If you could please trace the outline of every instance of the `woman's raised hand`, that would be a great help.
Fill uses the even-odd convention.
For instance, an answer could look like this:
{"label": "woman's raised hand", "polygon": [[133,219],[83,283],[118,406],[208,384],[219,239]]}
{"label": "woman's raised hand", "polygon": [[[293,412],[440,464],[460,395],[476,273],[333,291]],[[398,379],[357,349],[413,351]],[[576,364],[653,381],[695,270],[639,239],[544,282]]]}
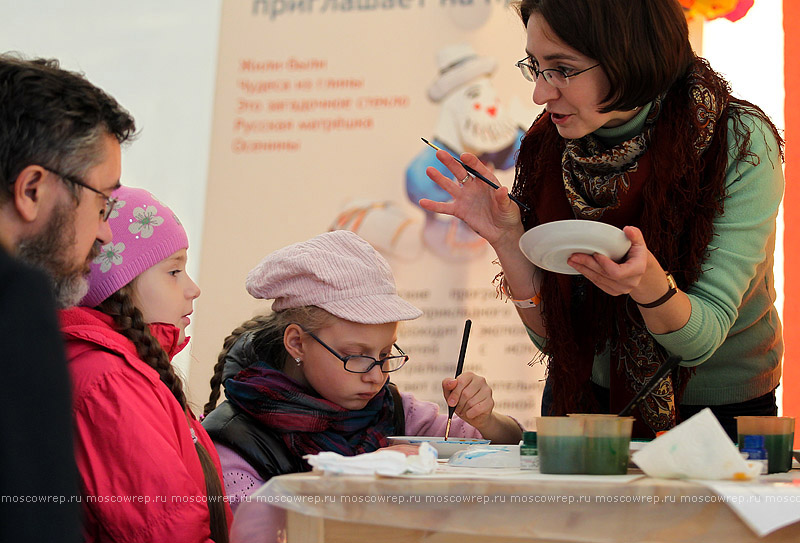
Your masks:
{"label": "woman's raised hand", "polygon": [[[516,243],[523,231],[518,206],[508,198],[508,188],[501,186],[499,190],[492,188],[479,179],[474,178],[447,152],[441,150],[436,153],[437,159],[451,171],[457,180],[467,179],[464,183],[459,183],[441,174],[436,168],[428,167],[426,172],[430,179],[452,196],[453,200],[449,202],[438,202],[427,199],[420,200],[419,205],[427,210],[457,217],[465,222],[478,234],[493,246],[509,238],[512,243]],[[495,176],[475,155],[464,153],[460,158],[464,163],[499,185]]]}

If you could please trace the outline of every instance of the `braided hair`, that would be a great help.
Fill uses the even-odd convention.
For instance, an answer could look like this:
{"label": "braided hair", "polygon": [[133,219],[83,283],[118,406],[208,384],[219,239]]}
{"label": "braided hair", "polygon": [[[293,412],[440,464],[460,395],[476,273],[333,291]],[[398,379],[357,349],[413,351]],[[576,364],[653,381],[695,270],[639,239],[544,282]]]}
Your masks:
{"label": "braided hair", "polygon": [[232,331],[230,335],[225,338],[222,350],[218,356],[218,360],[214,367],[214,373],[210,381],[211,391],[208,402],[204,405],[204,415],[208,415],[216,406],[221,393],[222,376],[227,354],[232,347],[242,335],[252,330],[256,330],[268,324],[271,317],[270,315],[259,315],[243,323]]}
{"label": "braided hair", "polygon": [[254,332],[253,346],[257,359],[265,361],[279,370],[283,370],[286,362],[290,357],[284,346],[283,338],[286,327],[293,323],[301,325],[305,330],[316,332],[332,323],[337,318],[326,311],[315,306],[303,306],[257,316],[243,323],[232,331],[230,335],[225,339],[210,381],[211,391],[208,402],[204,408],[204,414],[208,415],[216,406],[220,396],[220,388],[222,384],[222,377],[227,359],[228,352],[244,333]]}
{"label": "braided hair", "polygon": [[[121,288],[100,304],[97,309],[112,317],[118,332],[130,340],[136,348],[139,358],[158,373],[161,381],[171,392],[185,413],[188,409],[182,381],[175,372],[166,353],[156,338],[151,334],[140,310],[133,304],[133,282]],[[228,529],[223,498],[224,494],[221,480],[208,451],[199,441],[195,441],[195,447],[203,470],[207,496],[215,498],[207,500],[210,517],[211,539],[217,543],[228,543]]]}

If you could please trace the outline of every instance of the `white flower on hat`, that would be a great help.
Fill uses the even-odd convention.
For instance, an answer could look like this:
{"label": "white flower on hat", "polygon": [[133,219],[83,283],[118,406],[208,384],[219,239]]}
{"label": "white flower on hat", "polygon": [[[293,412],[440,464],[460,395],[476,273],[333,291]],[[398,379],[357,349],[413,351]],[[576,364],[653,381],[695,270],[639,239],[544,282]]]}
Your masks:
{"label": "white flower on hat", "polygon": [[109,215],[109,220],[115,218],[119,216],[119,212],[118,210],[126,205],[126,202],[122,200],[117,200],[114,204],[114,205],[110,214]]}
{"label": "white flower on hat", "polygon": [[92,264],[89,276],[89,291],[80,303],[81,307],[95,307],[121,288],[128,284],[136,277],[178,250],[186,249],[189,245],[186,233],[182,226],[170,219],[172,212],[169,207],[160,203],[146,190],[124,185],[113,192],[114,198],[119,198],[120,204],[117,204],[118,218],[108,221],[114,243],[103,245],[102,252]]}
{"label": "white flower on hat", "polygon": [[146,209],[140,207],[134,208],[133,215],[136,220],[129,225],[129,231],[133,234],[140,234],[142,238],[148,238],[152,236],[154,231],[154,227],[161,225],[164,221],[163,217],[157,215],[158,211],[155,206],[147,206]]}
{"label": "white flower on hat", "polygon": [[125,244],[122,242],[115,244],[111,242],[101,247],[101,252],[94,258],[93,263],[100,264],[100,269],[102,273],[106,273],[111,269],[112,265],[120,265],[123,261],[121,254],[125,249]]}

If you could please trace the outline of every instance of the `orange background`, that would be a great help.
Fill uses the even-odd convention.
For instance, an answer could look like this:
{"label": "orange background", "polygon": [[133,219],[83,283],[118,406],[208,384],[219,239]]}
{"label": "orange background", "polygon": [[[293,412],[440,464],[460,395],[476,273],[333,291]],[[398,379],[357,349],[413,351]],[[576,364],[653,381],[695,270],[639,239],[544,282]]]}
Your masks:
{"label": "orange background", "polygon": [[[785,348],[783,382],[783,415],[800,418],[800,342],[793,332],[800,327],[800,242],[800,190],[794,181],[800,176],[800,171],[794,167],[800,160],[800,147],[793,145],[793,136],[800,133],[800,64],[789,60],[800,58],[800,35],[796,34],[797,26],[794,22],[800,18],[800,2],[785,2],[783,4],[784,36],[785,115],[786,163],[785,169],[786,183],[784,202],[784,254],[785,293],[784,310],[784,332]],[[800,432],[795,430],[795,448],[800,447]]]}

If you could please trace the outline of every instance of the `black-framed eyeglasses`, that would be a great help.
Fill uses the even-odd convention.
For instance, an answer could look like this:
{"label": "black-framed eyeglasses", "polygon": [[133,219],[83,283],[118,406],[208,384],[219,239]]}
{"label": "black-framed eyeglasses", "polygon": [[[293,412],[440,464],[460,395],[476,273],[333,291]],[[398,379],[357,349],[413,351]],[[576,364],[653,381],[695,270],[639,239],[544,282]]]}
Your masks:
{"label": "black-framed eyeglasses", "polygon": [[601,65],[599,63],[583,70],[568,74],[565,73],[562,69],[554,68],[540,70],[533,64],[529,61],[531,57],[527,57],[514,64],[519,68],[526,80],[536,83],[540,75],[544,76],[546,82],[557,88],[564,88],[568,86],[570,79]]}
{"label": "black-framed eyeglasses", "polygon": [[57,176],[66,181],[89,190],[105,198],[105,207],[102,216],[103,221],[107,222],[111,214],[118,199],[107,195],[101,191],[89,185],[77,177],[64,174],[50,168],[41,166],[47,171]]}
{"label": "black-framed eyeglasses", "polygon": [[400,354],[392,354],[379,360],[369,356],[363,355],[352,355],[342,356],[313,333],[306,330],[301,326],[304,332],[310,336],[332,354],[344,363],[344,369],[349,372],[354,373],[368,373],[374,366],[379,366],[383,373],[390,373],[398,370],[407,362],[409,358],[397,344],[393,344],[393,348]]}

